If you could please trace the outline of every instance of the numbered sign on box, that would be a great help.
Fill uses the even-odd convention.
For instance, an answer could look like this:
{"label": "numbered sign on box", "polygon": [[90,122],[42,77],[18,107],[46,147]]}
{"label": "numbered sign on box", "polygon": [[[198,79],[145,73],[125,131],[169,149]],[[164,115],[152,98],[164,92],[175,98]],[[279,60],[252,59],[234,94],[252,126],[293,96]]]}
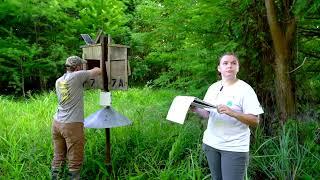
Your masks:
{"label": "numbered sign on box", "polygon": [[[128,57],[127,52],[129,47],[127,46],[115,44],[108,44],[105,48],[106,53],[108,57],[104,57],[108,79],[108,90],[128,90],[128,75],[130,75],[130,70],[128,62]],[[102,67],[102,49],[101,44],[94,44],[92,45],[86,45],[82,47],[83,51],[82,57],[88,62],[83,68],[88,70],[97,67]],[[92,78],[87,82],[85,84],[86,87],[94,88],[103,89],[102,81],[102,77],[100,76],[96,78]]]}

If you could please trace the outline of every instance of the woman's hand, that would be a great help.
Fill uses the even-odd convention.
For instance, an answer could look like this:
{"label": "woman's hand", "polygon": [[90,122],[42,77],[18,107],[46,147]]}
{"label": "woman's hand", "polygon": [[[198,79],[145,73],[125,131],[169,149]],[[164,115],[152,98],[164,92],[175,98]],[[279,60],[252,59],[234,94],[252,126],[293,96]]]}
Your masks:
{"label": "woman's hand", "polygon": [[222,114],[226,114],[230,116],[234,117],[234,111],[232,109],[225,105],[221,105],[221,104],[217,106],[217,109],[218,113]]}
{"label": "woman's hand", "polygon": [[191,112],[195,112],[196,111],[196,107],[192,105],[190,105],[189,109]]}
{"label": "woman's hand", "polygon": [[258,125],[259,123],[259,117],[257,115],[247,114],[242,114],[244,113],[234,111],[229,107],[225,105],[218,105],[217,108],[218,113],[222,114],[226,114],[237,119],[239,121],[250,126],[254,127]]}

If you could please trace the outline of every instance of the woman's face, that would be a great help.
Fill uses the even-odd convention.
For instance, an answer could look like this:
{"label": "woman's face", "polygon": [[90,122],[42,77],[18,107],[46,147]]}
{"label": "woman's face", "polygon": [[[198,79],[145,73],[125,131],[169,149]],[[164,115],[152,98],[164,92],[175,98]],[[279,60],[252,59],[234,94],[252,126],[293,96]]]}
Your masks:
{"label": "woman's face", "polygon": [[219,73],[220,72],[223,79],[231,79],[229,80],[235,79],[239,70],[239,64],[237,59],[232,55],[226,55],[221,58],[218,68]]}

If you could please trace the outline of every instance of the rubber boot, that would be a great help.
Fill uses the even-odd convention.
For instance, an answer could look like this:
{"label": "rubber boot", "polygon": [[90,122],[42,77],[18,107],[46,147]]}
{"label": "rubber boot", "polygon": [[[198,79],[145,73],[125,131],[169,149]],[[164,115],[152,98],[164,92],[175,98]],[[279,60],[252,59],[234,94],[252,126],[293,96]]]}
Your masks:
{"label": "rubber boot", "polygon": [[77,171],[69,171],[68,175],[69,173],[69,179],[72,180],[80,180],[80,170],[75,170]]}

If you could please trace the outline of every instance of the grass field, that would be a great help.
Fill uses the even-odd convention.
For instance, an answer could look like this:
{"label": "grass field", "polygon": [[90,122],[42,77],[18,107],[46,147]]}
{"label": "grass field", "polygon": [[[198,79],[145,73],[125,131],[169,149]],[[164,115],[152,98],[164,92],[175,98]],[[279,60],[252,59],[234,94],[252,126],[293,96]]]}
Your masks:
{"label": "grass field", "polygon": [[[202,134],[205,128],[201,121],[193,115],[188,115],[186,123],[182,125],[169,122],[165,118],[172,100],[179,92],[168,90],[153,90],[145,88],[143,89],[131,89],[127,91],[117,91],[112,93],[113,101],[113,108],[134,122],[131,126],[122,127],[111,129],[112,162],[113,170],[111,174],[108,173],[104,164],[105,156],[105,132],[101,129],[86,129],[85,161],[81,174],[83,179],[104,179],[108,177],[112,179],[210,179],[210,174],[205,157],[201,149]],[[16,100],[9,97],[0,96],[0,179],[50,179],[50,167],[53,151],[51,137],[51,127],[52,119],[56,106],[56,95],[52,92],[31,97],[26,100]],[[265,137],[259,129],[252,131],[255,138],[251,146],[251,156],[248,179],[254,179],[261,177],[272,179],[300,178],[305,179],[318,179],[320,170],[320,147],[312,142],[312,132],[306,134],[304,139],[299,138],[299,133],[303,133],[306,128],[311,132],[316,128],[317,124],[313,122],[309,124],[299,126],[290,124],[279,130],[279,135],[274,137]],[[99,103],[99,93],[96,89],[85,93],[85,117],[100,109]]]}
{"label": "grass field", "polygon": [[[113,106],[117,111],[126,116],[134,123],[130,126],[122,127],[111,129],[112,162],[113,170],[112,177],[120,179],[165,179],[173,177],[177,177],[185,179],[200,179],[205,177],[209,173],[205,166],[200,164],[206,159],[200,152],[202,129],[201,124],[196,120],[191,120],[185,125],[180,125],[171,123],[165,119],[168,109],[173,98],[177,93],[170,91],[155,91],[148,89],[132,89],[126,92],[112,92]],[[0,117],[1,121],[0,128],[0,177],[7,179],[11,178],[20,179],[48,179],[50,176],[50,165],[53,153],[51,137],[51,127],[52,119],[56,106],[56,95],[52,92],[40,96],[32,97],[27,100],[16,100],[5,97],[0,97]],[[103,129],[86,129],[85,161],[81,176],[85,179],[99,179],[109,176],[104,165],[105,155],[105,135]],[[87,91],[85,95],[85,117],[100,109],[99,102],[99,91]]]}

